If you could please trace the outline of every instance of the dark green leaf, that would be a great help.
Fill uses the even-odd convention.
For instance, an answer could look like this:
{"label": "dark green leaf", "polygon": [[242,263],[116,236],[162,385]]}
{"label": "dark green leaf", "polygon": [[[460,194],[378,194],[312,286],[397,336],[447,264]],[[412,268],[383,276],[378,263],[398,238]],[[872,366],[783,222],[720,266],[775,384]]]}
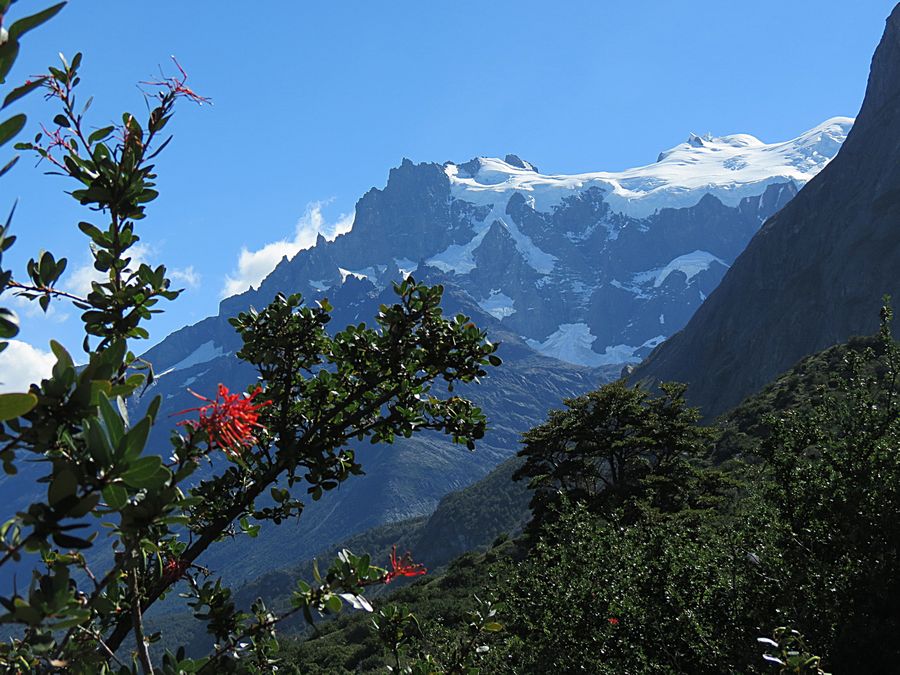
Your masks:
{"label": "dark green leaf", "polygon": [[26,123],[26,115],[19,113],[0,124],[0,146],[6,143],[19,133]]}
{"label": "dark green leaf", "polygon": [[342,603],[341,598],[336,595],[331,595],[326,602],[326,608],[330,613],[336,614],[340,612],[342,608]]}
{"label": "dark green leaf", "polygon": [[65,466],[56,471],[48,489],[48,503],[52,506],[65,499],[74,495],[78,485],[77,477],[72,469],[67,466]]}
{"label": "dark green leaf", "polygon": [[91,545],[90,541],[58,532],[53,534],[53,541],[61,547],[67,549],[82,549],[89,548]]}
{"label": "dark green leaf", "polygon": [[128,461],[140,455],[144,448],[151,428],[151,418],[148,416],[143,418],[131,429],[127,433],[124,438],[123,456]]}
{"label": "dark green leaf", "polygon": [[13,338],[19,334],[19,319],[13,311],[4,307],[0,307],[0,339],[6,339]]}
{"label": "dark green leaf", "polygon": [[54,16],[65,6],[66,2],[61,2],[42,11],[19,20],[13,23],[9,28],[9,39],[17,41],[19,37],[31,30],[39,26]]}
{"label": "dark green leaf", "polygon": [[96,130],[89,135],[88,140],[88,144],[93,144],[99,141],[104,140],[110,136],[116,128],[113,126],[108,126]]}
{"label": "dark green leaf", "polygon": [[19,156],[15,156],[0,169],[0,176],[4,175],[16,164],[19,159]]}
{"label": "dark green leaf", "polygon": [[8,40],[0,46],[0,83],[4,83],[6,78],[16,59],[19,51],[19,43],[15,40]]}
{"label": "dark green leaf", "polygon": [[14,89],[5,97],[1,110],[17,100],[21,98],[42,85],[46,78],[41,77],[29,82]]}
{"label": "dark green leaf", "polygon": [[114,408],[106,394],[101,392],[99,398],[99,405],[101,416],[112,444],[118,446],[125,433],[124,425],[123,421]]}
{"label": "dark green leaf", "polygon": [[112,509],[117,510],[121,509],[127,502],[128,498],[128,492],[123,486],[116,484],[111,484],[102,489],[103,498],[108,506]]}
{"label": "dark green leaf", "polygon": [[170,478],[171,472],[163,465],[160,457],[154,455],[140,458],[133,462],[130,467],[122,476],[123,481],[128,485],[136,489],[147,488],[151,489],[162,485]]}

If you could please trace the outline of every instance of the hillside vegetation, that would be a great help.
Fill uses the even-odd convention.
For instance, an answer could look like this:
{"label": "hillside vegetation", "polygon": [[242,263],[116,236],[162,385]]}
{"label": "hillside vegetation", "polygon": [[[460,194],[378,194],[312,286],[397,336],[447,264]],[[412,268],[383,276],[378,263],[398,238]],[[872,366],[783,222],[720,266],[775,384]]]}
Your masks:
{"label": "hillside vegetation", "polygon": [[[463,554],[442,575],[430,575],[388,597],[390,605],[377,604],[374,629],[371,613],[358,612],[321,626],[316,636],[284,645],[284,665],[301,664],[296,672],[384,672],[386,666],[415,673],[426,656],[451,664],[468,645],[478,644],[477,663],[485,672],[700,673],[745,672],[896,672],[900,648],[892,637],[900,626],[897,600],[900,596],[900,348],[889,333],[890,310],[885,307],[879,335],[856,339],[808,358],[709,428],[699,427],[678,386],[655,400],[619,382],[573,400],[525,437],[526,463],[517,470],[535,489],[534,516],[524,535],[513,540],[498,539],[488,551]],[[495,603],[502,630],[473,632],[470,614],[486,601]],[[408,609],[417,619],[402,635],[383,628],[392,605]]]}

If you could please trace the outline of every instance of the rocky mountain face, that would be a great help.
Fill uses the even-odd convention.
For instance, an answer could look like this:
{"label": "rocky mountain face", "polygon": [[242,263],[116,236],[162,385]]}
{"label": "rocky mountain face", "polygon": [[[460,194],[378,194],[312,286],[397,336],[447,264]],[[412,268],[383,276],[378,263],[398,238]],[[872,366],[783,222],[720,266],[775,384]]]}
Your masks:
{"label": "rocky mountain face", "polygon": [[678,380],[690,383],[689,396],[709,417],[724,412],[803,357],[856,335],[870,334],[877,331],[882,294],[892,294],[895,306],[900,295],[900,5],[887,20],[886,30],[873,58],[866,94],[857,119],[839,154],[785,208],[768,220],[727,272],[724,279],[683,330],[656,349],[632,376],[644,381]]}
{"label": "rocky mountain face", "polygon": [[[618,173],[544,175],[530,163],[509,154],[504,160],[481,158],[460,164],[414,164],[407,160],[391,171],[386,187],[369,191],[357,204],[352,231],[330,242],[320,237],[315,246],[281,262],[258,288],[222,301],[219,314],[174,333],[145,355],[159,376],[147,396],[130,404],[139,409],[153,394],[163,396],[162,416],[195,405],[186,388],[212,394],[219,382],[238,389],[255,380],[255,372],[235,359],[239,341],[226,319],[251,306],[263,307],[279,292],[301,292],[308,301],[326,296],[336,309],[331,327],[372,320],[380,304],[393,302],[392,282],[412,273],[417,280],[445,285],[445,312],[464,312],[500,342],[504,365],[468,392],[487,412],[491,429],[474,454],[450,445],[443,437],[425,435],[386,447],[361,447],[359,455],[367,474],[310,505],[298,523],[263,530],[251,548],[226,543],[203,560],[235,579],[254,577],[380,523],[430,513],[443,495],[473,482],[518,450],[519,436],[567,398],[597,387],[684,325],[706,296],[712,293],[732,263],[765,219],[780,210],[836,153],[853,122],[836,117],[790,141],[768,145],[748,135],[696,137],[660,155],[657,163]],[[158,428],[150,443],[165,454],[169,429]]]}
{"label": "rocky mountain face", "polygon": [[330,242],[324,241],[279,265],[258,291],[251,291],[222,302],[223,315],[271,297],[272,289],[298,289],[308,297],[334,294],[350,279],[365,282],[376,293],[405,273],[439,279],[463,290],[472,301],[539,352],[572,363],[591,366],[637,362],[657,344],[683,326],[765,220],[784,206],[836,153],[852,124],[849,118],[834,118],[788,142],[768,144],[742,134],[719,138],[691,136],[688,141],[660,155],[657,163],[618,173],[601,172],[576,175],[543,175],[532,165],[510,154],[504,159],[478,158],[462,164],[414,164],[407,159],[391,172],[385,189],[372,189],[357,203],[353,231]]}

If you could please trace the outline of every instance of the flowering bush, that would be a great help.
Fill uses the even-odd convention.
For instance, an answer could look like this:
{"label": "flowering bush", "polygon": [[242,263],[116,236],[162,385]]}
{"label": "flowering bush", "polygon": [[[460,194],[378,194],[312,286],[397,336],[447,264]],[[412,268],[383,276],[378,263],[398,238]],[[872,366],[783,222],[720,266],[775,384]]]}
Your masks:
{"label": "flowering bush", "polygon": [[[24,393],[0,396],[0,458],[10,475],[22,457],[41,462],[46,495],[0,525],[0,566],[16,562],[33,568],[29,585],[0,598],[13,637],[0,647],[0,667],[13,672],[129,673],[134,672],[271,672],[275,662],[275,627],[282,619],[258,601],[246,611],[236,607],[230,590],[197,561],[211,545],[239,529],[253,537],[263,521],[279,522],[304,510],[300,485],[314,501],[361,470],[352,441],[386,442],[424,430],[438,430],[471,449],[485,431],[485,416],[467,399],[450,394],[455,383],[474,381],[500,362],[485,335],[464,316],[444,318],[440,306],[442,290],[407,279],[396,286],[397,303],[382,307],[372,327],[352,326],[332,334],[326,331],[331,309],[326,299],[308,306],[299,295],[278,295],[268,307],[243,313],[231,320],[244,342],[238,356],[257,368],[259,379],[244,394],[220,387],[215,398],[181,414],[196,413],[196,418],[182,420],[168,460],[146,448],[150,429],[160,421],[161,398],[153,398],[141,419],[130,419],[124,402],[153,382],[153,368],[132,352],[132,341],[149,337],[145,325],[162,301],[178,298],[164,267],[135,263],[128,251],[139,241],[139,225],[156,196],[154,162],[170,140],[162,135],[179,101],[208,102],[186,85],[187,73],[145,84],[151,109],[143,122],[127,112],[120,123],[88,132],[84,108],[77,104],[80,53],[6,96],[8,101],[37,88],[61,108],[51,129],[16,147],[35,154],[77,184],[70,194],[90,211],[92,221],[77,224],[89,245],[95,268],[104,275],[83,298],[57,288],[67,264],[46,251],[28,264],[25,278],[0,269],[0,289],[38,302],[45,311],[54,300],[70,302],[83,312],[85,364],[80,367],[59,342],[50,344],[56,360],[51,376]],[[338,613],[344,604],[371,610],[362,593],[366,586],[425,573],[409,556],[392,555],[389,570],[372,566],[368,558],[345,551],[314,583],[298,582],[289,614]],[[187,659],[184,650],[152,655],[156,635],[145,634],[143,615],[149,607],[177,588],[216,641],[213,653],[202,659]],[[12,41],[62,7],[58,6],[11,25],[0,48],[2,75],[8,71]],[[231,459],[224,471],[198,481],[192,478],[201,459],[220,449]],[[6,309],[0,316],[0,339],[15,335],[14,315]],[[0,252],[12,245],[8,223],[0,231]],[[13,135],[17,123],[0,125],[2,141]],[[135,639],[132,659],[122,652],[127,637]],[[100,545],[112,548],[109,556],[92,555]],[[101,519],[109,528],[106,537],[95,532]],[[272,496],[271,506],[257,505],[260,496]],[[0,17],[10,3],[0,1]]]}

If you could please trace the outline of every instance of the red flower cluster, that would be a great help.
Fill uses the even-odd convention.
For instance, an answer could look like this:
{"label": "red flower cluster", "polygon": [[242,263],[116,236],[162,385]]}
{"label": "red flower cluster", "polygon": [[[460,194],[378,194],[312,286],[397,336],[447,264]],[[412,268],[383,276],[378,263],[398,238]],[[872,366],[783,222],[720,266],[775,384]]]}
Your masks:
{"label": "red flower cluster", "polygon": [[258,422],[259,410],[273,402],[253,403],[253,399],[262,392],[260,386],[249,396],[230,393],[226,386],[219,384],[217,398],[214,401],[189,390],[191,394],[209,404],[184,410],[174,414],[179,415],[191,412],[199,412],[199,419],[182,421],[177,424],[206,432],[211,447],[217,447],[235,455],[239,449],[253,445],[256,441],[253,432],[254,428],[263,428]]}
{"label": "red flower cluster", "polygon": [[163,567],[163,576],[168,581],[174,581],[181,578],[190,565],[187,561],[179,559],[168,559]]}
{"label": "red flower cluster", "polygon": [[619,619],[615,617],[609,617],[608,620],[609,624],[614,625],[614,626],[619,624]]}
{"label": "red flower cluster", "polygon": [[392,548],[390,559],[392,569],[385,574],[384,581],[385,585],[398,577],[413,577],[423,575],[427,573],[426,569],[423,564],[413,562],[410,551],[400,558],[397,557],[396,544]]}

